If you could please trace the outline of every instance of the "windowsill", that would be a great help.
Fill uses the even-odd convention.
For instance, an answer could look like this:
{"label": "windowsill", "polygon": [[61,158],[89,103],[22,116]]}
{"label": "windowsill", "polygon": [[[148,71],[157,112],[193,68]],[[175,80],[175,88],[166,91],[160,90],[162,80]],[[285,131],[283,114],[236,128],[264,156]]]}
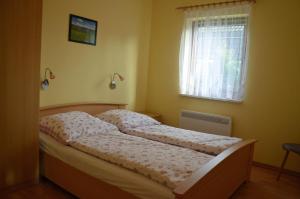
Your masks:
{"label": "windowsill", "polygon": [[204,97],[196,96],[181,94],[179,94],[180,96],[185,97],[200,99],[211,100],[224,102],[239,103],[243,103],[243,100],[236,100],[224,99],[214,98]]}

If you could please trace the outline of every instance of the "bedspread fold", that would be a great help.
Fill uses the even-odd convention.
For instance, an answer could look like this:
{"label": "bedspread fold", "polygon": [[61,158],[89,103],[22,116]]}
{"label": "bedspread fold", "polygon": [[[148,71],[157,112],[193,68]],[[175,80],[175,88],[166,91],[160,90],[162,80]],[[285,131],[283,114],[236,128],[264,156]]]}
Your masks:
{"label": "bedspread fold", "polygon": [[128,128],[122,131],[125,133],[136,136],[165,143],[171,144],[191,149],[205,153],[209,154],[216,155],[222,152],[233,145],[241,141],[243,139],[233,137],[223,136],[205,133],[188,130],[173,127],[165,125],[153,125],[151,126],[145,126],[134,128]]}

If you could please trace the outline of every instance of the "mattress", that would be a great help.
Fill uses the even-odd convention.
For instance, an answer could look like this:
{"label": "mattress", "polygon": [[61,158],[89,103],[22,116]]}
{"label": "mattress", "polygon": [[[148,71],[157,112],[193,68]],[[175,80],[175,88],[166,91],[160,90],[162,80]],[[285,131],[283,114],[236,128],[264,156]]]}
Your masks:
{"label": "mattress", "polygon": [[147,199],[171,199],[175,198],[174,194],[173,194],[171,189],[152,180],[151,180],[144,176],[103,160],[97,158],[80,151],[68,146],[62,144],[58,142],[54,139],[43,133],[39,133],[40,141],[40,149],[46,153],[81,171],[102,181],[115,186],[140,198]]}

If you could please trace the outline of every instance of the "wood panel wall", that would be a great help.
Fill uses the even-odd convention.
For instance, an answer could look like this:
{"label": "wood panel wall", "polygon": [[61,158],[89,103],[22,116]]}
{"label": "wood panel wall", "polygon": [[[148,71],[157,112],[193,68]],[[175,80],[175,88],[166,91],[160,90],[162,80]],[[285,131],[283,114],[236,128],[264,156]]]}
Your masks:
{"label": "wood panel wall", "polygon": [[0,108],[0,168],[0,190],[23,183],[32,182],[36,181],[38,176],[38,125],[39,103],[39,81],[41,38],[42,0],[0,0],[1,29],[0,42],[1,46],[0,55],[0,90],[1,95]]}

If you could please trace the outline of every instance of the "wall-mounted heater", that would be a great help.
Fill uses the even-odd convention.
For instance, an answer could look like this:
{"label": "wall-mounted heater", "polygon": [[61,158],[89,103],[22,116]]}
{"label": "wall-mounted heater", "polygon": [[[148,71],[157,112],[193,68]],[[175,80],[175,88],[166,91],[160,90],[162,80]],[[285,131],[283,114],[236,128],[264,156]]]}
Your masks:
{"label": "wall-mounted heater", "polygon": [[221,135],[230,136],[231,134],[232,122],[231,117],[218,115],[192,111],[182,110],[180,114],[180,128],[197,131]]}

